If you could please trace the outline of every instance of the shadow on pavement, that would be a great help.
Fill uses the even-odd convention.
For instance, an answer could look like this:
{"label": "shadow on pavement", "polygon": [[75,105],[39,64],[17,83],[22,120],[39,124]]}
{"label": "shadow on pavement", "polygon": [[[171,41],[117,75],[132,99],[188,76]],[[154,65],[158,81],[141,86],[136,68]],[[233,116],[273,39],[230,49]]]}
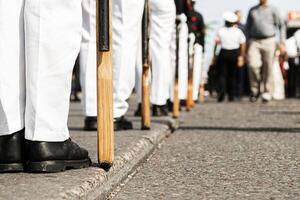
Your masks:
{"label": "shadow on pavement", "polygon": [[284,115],[300,115],[300,112],[299,111],[295,112],[296,111],[292,112],[294,111],[261,111],[261,113],[266,114],[270,114],[271,115],[275,114]]}
{"label": "shadow on pavement", "polygon": [[209,126],[183,126],[179,127],[179,130],[199,130],[218,131],[227,131],[246,132],[267,132],[284,133],[299,133],[300,135],[300,128],[289,128],[271,127],[227,127]]}

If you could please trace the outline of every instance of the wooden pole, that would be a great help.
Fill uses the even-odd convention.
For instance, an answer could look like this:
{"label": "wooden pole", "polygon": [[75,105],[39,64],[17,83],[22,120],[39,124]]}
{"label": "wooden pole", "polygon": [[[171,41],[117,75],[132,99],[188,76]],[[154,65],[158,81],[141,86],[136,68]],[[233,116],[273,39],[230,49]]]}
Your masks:
{"label": "wooden pole", "polygon": [[193,47],[193,41],[192,41],[189,36],[188,43],[188,84],[187,93],[186,108],[189,112],[194,105],[193,94],[193,66],[194,62]]}
{"label": "wooden pole", "polygon": [[198,98],[201,103],[204,103],[205,101],[205,84],[203,78],[203,74],[204,60],[204,56],[202,53],[202,61],[201,66],[200,79],[201,77],[200,81],[201,79],[199,90],[199,96]]}
{"label": "wooden pole", "polygon": [[199,99],[201,103],[204,103],[205,101],[205,96],[204,91],[205,93],[205,88],[204,84],[201,84],[199,88]]}
{"label": "wooden pole", "polygon": [[180,26],[179,28],[180,22],[180,20],[176,19],[176,58],[175,75],[174,91],[173,106],[173,118],[178,118],[180,114],[180,108],[179,91],[179,85],[178,87],[179,81],[178,82],[179,76],[179,32]]}
{"label": "wooden pole", "polygon": [[151,128],[151,124],[150,103],[150,68],[149,47],[149,38],[150,40],[149,33],[149,5],[148,0],[146,0],[145,3],[144,7],[144,11],[142,23],[142,51],[143,61],[142,82],[142,129],[144,130],[148,130]]}
{"label": "wooden pole", "polygon": [[112,166],[114,159],[114,132],[113,109],[113,82],[112,59],[112,0],[97,0],[97,8],[96,12],[97,22],[96,27],[97,25],[97,99],[98,103],[97,107],[98,119],[98,132],[97,136],[98,148],[98,161],[101,167],[108,168]]}

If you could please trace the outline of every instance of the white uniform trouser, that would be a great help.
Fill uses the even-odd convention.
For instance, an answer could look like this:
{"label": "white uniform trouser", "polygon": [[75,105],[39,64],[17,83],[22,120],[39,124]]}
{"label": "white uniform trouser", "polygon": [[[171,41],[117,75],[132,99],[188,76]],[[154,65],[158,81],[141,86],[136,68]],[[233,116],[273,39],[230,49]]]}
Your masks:
{"label": "white uniform trouser", "polygon": [[[73,66],[80,47],[82,18],[81,13],[81,0],[46,0],[42,1],[38,0],[0,0],[0,101],[0,135],[5,135],[10,134],[25,128],[25,136],[27,140],[44,141],[63,141],[69,138],[67,123],[71,85],[71,78]],[[24,72],[26,68],[26,75]]]}
{"label": "white uniform trouser", "polygon": [[[179,99],[183,100],[186,99],[187,95],[188,72],[188,35],[189,37],[188,31],[188,27],[186,22],[187,18],[183,13],[180,17],[181,22],[180,26],[179,35],[179,56],[178,63],[179,61],[178,71],[179,71],[178,75],[179,95]],[[174,34],[173,35],[173,41],[172,56],[173,63],[172,66],[172,79],[171,87],[170,91],[171,101],[173,101],[173,96],[174,90],[173,92],[174,85],[175,79],[174,81],[175,76],[176,56],[176,49],[174,45],[174,42],[176,45],[176,38]]]}
{"label": "white uniform trouser", "polygon": [[157,105],[165,105],[167,101],[170,97],[169,93],[171,81],[169,74],[171,74],[171,50],[170,52],[173,31],[176,15],[176,10],[175,5],[173,0],[150,0],[151,16],[151,37],[150,44],[151,48],[152,68],[152,80],[151,99],[151,103]]}
{"label": "white uniform trouser", "polygon": [[113,64],[114,86],[114,119],[123,116],[127,112],[128,108],[128,104],[126,101],[130,96],[134,87],[135,83],[135,69],[139,47],[140,38],[141,30],[141,21],[143,13],[144,1],[140,0],[113,0]]}
{"label": "white uniform trouser", "polygon": [[[152,70],[153,76],[151,87],[151,103],[157,105],[164,105],[170,97],[169,93],[171,81],[171,76],[164,76],[171,73],[172,59],[171,60],[172,52],[170,52],[172,39],[173,30],[175,18],[175,7],[173,3],[169,1],[164,2],[155,0],[150,0],[151,14],[151,37],[150,44],[152,64]],[[136,89],[139,102],[141,101],[141,91],[142,63],[142,59],[141,50],[139,50],[138,55],[136,68],[136,84],[135,89]]]}
{"label": "white uniform trouser", "polygon": [[[138,102],[139,103],[143,102],[142,101],[142,72],[143,68],[142,55],[142,39],[140,36],[139,48],[137,56],[136,66],[135,83],[135,90]],[[151,82],[151,72],[149,77],[149,78]],[[151,71],[151,69],[149,70]]]}
{"label": "white uniform trouser", "polygon": [[80,77],[82,92],[83,93],[82,98],[82,105],[85,116],[97,116],[97,101],[96,78],[96,61],[97,63],[96,56],[96,0],[82,0],[82,12],[83,20],[82,39],[80,53]]}
{"label": "white uniform trouser", "polygon": [[[133,87],[135,86],[136,66],[138,60],[137,56],[141,55],[139,45],[140,45],[141,25],[144,5],[144,1],[136,0],[113,0],[113,43],[114,57],[113,61],[114,69],[114,117],[117,118],[122,116],[128,111],[128,103],[125,101],[130,97]],[[170,53],[169,49],[171,38],[172,27],[175,20],[175,8],[174,1],[170,0],[150,0],[151,14],[151,42],[150,40],[152,63],[152,71],[153,73],[151,95],[151,103],[159,105],[163,105],[169,97],[168,90],[170,80],[164,75],[170,73]],[[137,70],[137,74],[141,73],[141,68]],[[135,87],[140,89],[140,85]]]}
{"label": "white uniform trouser", "polygon": [[200,44],[196,43],[194,46],[194,62],[193,79],[193,100],[197,101],[199,94],[199,89],[202,78],[202,74],[203,54],[203,48]]}

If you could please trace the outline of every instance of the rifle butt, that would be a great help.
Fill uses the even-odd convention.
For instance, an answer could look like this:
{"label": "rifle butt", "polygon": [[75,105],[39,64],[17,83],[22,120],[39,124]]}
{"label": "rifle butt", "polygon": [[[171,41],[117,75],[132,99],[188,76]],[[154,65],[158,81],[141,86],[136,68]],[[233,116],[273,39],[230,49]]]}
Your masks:
{"label": "rifle butt", "polygon": [[175,83],[174,88],[174,92],[173,107],[173,118],[178,118],[180,114],[180,108],[179,93],[178,80],[176,80]]}
{"label": "rifle butt", "polygon": [[97,56],[102,61],[98,64],[97,73],[97,86],[98,96],[97,94],[98,102],[98,159],[99,164],[112,165],[114,158],[114,133],[113,110],[113,93],[112,72],[112,68],[107,66],[111,66],[111,56],[110,52],[106,53],[103,53]]}
{"label": "rifle butt", "polygon": [[145,130],[149,130],[151,127],[151,123],[150,104],[150,69],[148,65],[144,65],[143,67],[142,82],[142,129]]}
{"label": "rifle butt", "polygon": [[[113,165],[114,157],[114,131],[113,108],[113,79],[112,60],[111,43],[112,35],[111,22],[112,16],[111,14],[112,4],[111,0],[102,1],[97,1],[97,18],[99,21],[97,24],[97,83],[97,108],[98,118],[97,123],[98,127],[97,136],[98,164],[99,163],[101,167],[107,169]],[[102,20],[109,20],[107,26],[109,34],[106,39],[102,41],[101,37],[100,27],[102,23],[100,18],[107,18]],[[100,8],[102,4],[107,6],[108,12],[107,10],[106,16],[100,16]]]}
{"label": "rifle butt", "polygon": [[188,89],[187,94],[186,107],[187,111],[190,111],[193,106],[194,106],[193,93],[193,84],[192,80],[189,80],[188,83]]}
{"label": "rifle butt", "polygon": [[203,84],[201,84],[199,88],[199,99],[201,103],[204,103],[205,101],[205,94],[204,96],[205,89]]}

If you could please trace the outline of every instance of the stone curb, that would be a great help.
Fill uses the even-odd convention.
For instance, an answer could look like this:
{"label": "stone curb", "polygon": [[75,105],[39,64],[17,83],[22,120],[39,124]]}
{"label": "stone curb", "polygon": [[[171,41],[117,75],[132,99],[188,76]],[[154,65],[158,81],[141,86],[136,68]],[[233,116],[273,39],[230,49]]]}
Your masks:
{"label": "stone curb", "polygon": [[59,195],[61,199],[106,199],[112,191],[116,187],[143,162],[144,162],[160,143],[171,133],[178,128],[178,121],[173,119],[169,118],[158,118],[152,121],[154,123],[159,124],[160,128],[157,130],[149,131],[148,135],[141,138],[131,149],[131,151],[128,151],[119,156],[116,157],[113,167],[107,173],[102,169],[95,167],[90,168],[91,171],[93,171],[87,181],[70,190],[67,191]]}

